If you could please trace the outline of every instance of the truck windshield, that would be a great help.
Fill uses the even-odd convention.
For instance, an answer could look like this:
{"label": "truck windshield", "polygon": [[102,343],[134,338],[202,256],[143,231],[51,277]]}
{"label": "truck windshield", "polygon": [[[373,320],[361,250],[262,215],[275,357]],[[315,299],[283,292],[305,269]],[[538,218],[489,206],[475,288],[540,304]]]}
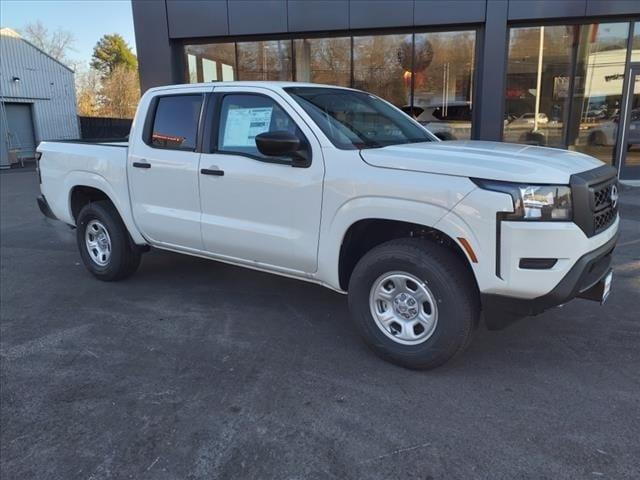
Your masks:
{"label": "truck windshield", "polygon": [[376,148],[391,145],[436,141],[435,137],[422,127],[411,120],[407,115],[371,94],[352,90],[321,87],[289,87],[284,89],[310,116],[323,132],[336,147],[342,149],[357,149]]}

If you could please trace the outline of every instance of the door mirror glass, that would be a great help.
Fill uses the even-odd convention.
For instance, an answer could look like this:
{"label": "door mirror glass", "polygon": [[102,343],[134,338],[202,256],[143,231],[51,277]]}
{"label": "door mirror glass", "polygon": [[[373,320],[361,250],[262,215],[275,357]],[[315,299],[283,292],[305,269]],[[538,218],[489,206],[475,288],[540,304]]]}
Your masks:
{"label": "door mirror glass", "polygon": [[265,132],[260,134],[255,137],[256,144],[258,149],[263,155],[272,156],[289,156],[296,153],[300,148],[300,141],[298,137],[291,133],[286,131],[275,131],[273,132]]}

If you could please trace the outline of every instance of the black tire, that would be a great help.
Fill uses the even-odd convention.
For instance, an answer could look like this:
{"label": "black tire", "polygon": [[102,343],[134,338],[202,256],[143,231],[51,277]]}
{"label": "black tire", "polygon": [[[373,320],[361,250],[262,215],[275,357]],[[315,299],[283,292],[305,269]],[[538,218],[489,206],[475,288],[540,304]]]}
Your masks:
{"label": "black tire", "polygon": [[[89,271],[97,278],[104,281],[114,281],[121,280],[130,276],[137,270],[141,260],[142,249],[134,244],[120,216],[114,206],[109,201],[99,201],[90,203],[83,207],[78,216],[76,224],[76,237],[78,248],[84,264]],[[86,229],[92,220],[97,220],[105,227],[109,237],[111,246],[111,253],[106,265],[101,265],[92,258],[85,242]]]}
{"label": "black tire", "polygon": [[588,144],[591,146],[605,146],[606,144],[606,138],[604,134],[600,131],[595,131],[590,134],[588,138]]}
{"label": "black tire", "polygon": [[[469,344],[479,322],[480,306],[478,289],[471,273],[458,255],[435,242],[419,239],[399,239],[387,242],[369,251],[357,264],[350,279],[348,293],[349,305],[353,320],[368,346],[383,359],[410,369],[430,369],[440,366],[462,352]],[[433,295],[438,313],[436,327],[432,334],[421,343],[410,345],[398,343],[385,334],[377,324],[371,312],[369,298],[374,283],[386,272],[404,272],[423,280]]]}

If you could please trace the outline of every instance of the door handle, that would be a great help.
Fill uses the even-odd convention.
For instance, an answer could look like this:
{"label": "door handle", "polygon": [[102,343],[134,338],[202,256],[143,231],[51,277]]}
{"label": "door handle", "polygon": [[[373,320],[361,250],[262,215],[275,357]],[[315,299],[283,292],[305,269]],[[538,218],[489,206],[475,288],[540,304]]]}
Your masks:
{"label": "door handle", "polygon": [[224,171],[219,169],[218,168],[214,166],[214,167],[207,169],[204,168],[200,170],[200,173],[204,175],[222,176],[224,175]]}
{"label": "door handle", "polygon": [[150,164],[146,162],[133,162],[133,167],[146,169],[151,168],[151,164]]}

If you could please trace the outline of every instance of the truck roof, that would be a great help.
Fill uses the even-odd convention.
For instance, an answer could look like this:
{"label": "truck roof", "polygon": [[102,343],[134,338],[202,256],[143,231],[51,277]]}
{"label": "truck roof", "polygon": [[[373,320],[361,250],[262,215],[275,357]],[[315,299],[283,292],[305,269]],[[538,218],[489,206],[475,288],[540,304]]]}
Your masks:
{"label": "truck roof", "polygon": [[217,87],[233,86],[238,87],[258,87],[274,89],[280,89],[288,87],[304,87],[327,88],[353,90],[349,88],[332,85],[304,82],[282,81],[225,81],[221,82],[188,83],[182,84],[174,84],[156,87],[149,89],[152,92],[180,88],[199,88],[213,85]]}

